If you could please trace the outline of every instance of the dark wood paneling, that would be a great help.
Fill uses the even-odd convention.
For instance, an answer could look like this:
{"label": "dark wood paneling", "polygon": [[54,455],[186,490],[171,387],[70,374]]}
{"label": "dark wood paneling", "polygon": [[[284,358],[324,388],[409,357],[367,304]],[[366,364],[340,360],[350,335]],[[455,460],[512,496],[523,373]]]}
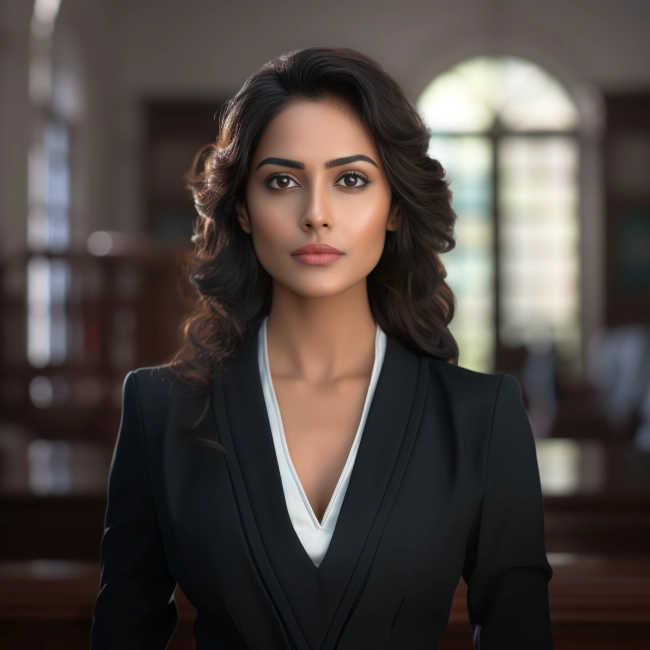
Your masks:
{"label": "dark wood paneling", "polygon": [[606,228],[605,237],[606,296],[605,305],[605,325],[612,327],[635,323],[650,323],[650,180],[650,89],[643,92],[610,94],[605,94],[606,118],[606,133],[604,145],[604,175]]}
{"label": "dark wood paneling", "polygon": [[143,105],[146,135],[143,162],[143,176],[145,180],[146,231],[158,240],[175,241],[190,241],[192,223],[196,216],[190,192],[185,189],[183,177],[190,167],[195,155],[202,146],[216,141],[219,131],[219,118],[225,99],[212,99],[182,100],[157,98],[146,100]]}

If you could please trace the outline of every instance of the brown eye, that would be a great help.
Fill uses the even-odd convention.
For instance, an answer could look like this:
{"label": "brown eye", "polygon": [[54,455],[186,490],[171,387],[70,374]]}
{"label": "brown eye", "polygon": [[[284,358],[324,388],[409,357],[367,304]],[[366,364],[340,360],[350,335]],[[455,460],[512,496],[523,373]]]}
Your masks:
{"label": "brown eye", "polygon": [[[369,184],[369,180],[363,175],[356,172],[344,174],[339,180],[339,183],[342,179],[344,182],[344,186],[350,189],[360,190],[365,188]],[[363,181],[363,184],[362,184],[357,181]]]}
{"label": "brown eye", "polygon": [[[295,182],[291,177],[284,175],[278,175],[273,177],[268,181],[267,185],[273,189],[285,189],[289,187],[289,182]],[[277,182],[275,186],[272,185],[273,182]]]}

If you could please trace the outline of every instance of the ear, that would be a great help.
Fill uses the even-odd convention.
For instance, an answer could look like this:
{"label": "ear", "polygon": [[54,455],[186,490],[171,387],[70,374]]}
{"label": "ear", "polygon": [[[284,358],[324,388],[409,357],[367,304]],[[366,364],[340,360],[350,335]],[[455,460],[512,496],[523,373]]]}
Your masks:
{"label": "ear", "polygon": [[237,216],[239,222],[242,228],[247,234],[251,234],[252,230],[250,225],[250,221],[247,209],[245,203],[241,201],[235,201],[235,209]]}
{"label": "ear", "polygon": [[387,222],[386,229],[390,231],[396,231],[398,227],[399,223],[398,217],[399,205],[395,202],[390,211],[389,216]]}

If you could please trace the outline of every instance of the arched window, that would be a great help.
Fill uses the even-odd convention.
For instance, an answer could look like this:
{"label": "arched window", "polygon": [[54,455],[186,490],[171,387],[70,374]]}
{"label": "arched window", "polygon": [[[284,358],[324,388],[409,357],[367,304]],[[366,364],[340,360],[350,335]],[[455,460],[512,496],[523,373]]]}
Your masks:
{"label": "arched window", "polygon": [[558,355],[566,364],[579,364],[581,351],[580,308],[578,109],[565,89],[543,69],[528,61],[513,57],[478,57],[463,61],[435,79],[422,93],[416,105],[431,131],[430,156],[439,159],[448,173],[454,195],[453,206],[457,214],[457,248],[445,256],[449,283],[459,299],[451,329],[460,345],[460,365],[485,372],[493,369],[500,351],[523,346],[555,346]]}

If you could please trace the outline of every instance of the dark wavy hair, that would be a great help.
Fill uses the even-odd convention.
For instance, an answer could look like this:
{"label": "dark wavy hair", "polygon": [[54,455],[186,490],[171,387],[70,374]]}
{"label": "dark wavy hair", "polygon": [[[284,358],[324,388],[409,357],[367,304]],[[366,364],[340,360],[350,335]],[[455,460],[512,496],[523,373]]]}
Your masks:
{"label": "dark wavy hair", "polygon": [[391,208],[398,203],[398,230],[387,232],[382,258],[366,279],[371,313],[380,326],[415,351],[457,365],[459,350],[448,326],[454,315],[455,297],[445,280],[447,274],[439,256],[455,247],[454,232],[455,214],[451,206],[452,195],[441,164],[428,155],[430,133],[416,109],[395,81],[373,59],[352,49],[313,47],[288,52],[266,63],[248,78],[239,92],[222,107],[218,140],[201,148],[185,178],[198,214],[194,224],[194,249],[188,261],[189,279],[198,292],[194,308],[182,324],[183,344],[168,365],[175,376],[191,386],[207,392],[209,400],[192,429],[196,428],[209,410],[212,380],[224,361],[238,351],[251,332],[270,311],[272,279],[257,259],[250,235],[242,230],[234,210],[237,199],[244,202],[250,159],[269,121],[294,99],[342,101],[353,110],[372,137],[392,191]]}

